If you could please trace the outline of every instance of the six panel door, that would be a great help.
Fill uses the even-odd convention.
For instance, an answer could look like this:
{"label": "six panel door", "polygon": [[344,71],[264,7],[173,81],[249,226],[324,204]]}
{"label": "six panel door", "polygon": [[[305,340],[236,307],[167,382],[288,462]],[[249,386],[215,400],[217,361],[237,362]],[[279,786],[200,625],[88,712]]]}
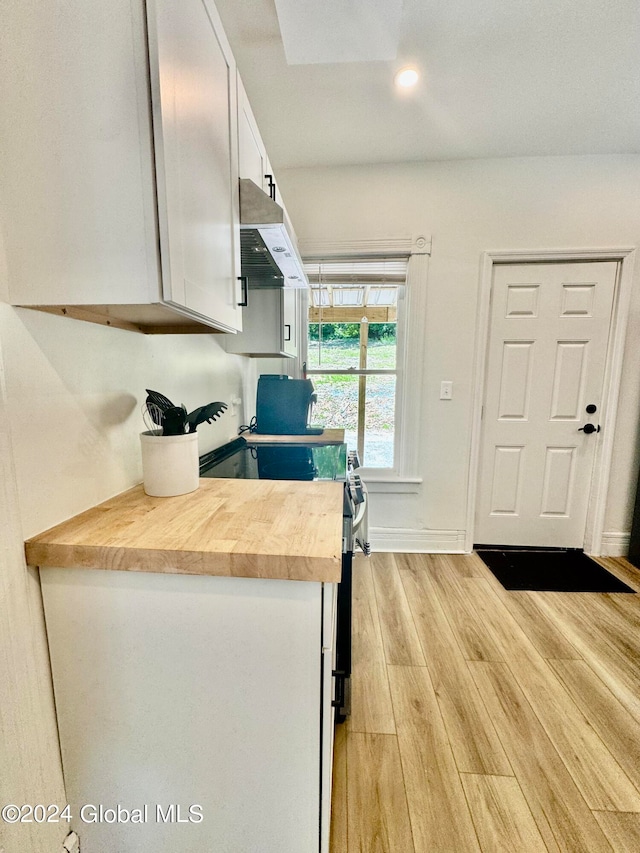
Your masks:
{"label": "six panel door", "polygon": [[[501,264],[494,265],[488,357],[483,413],[477,521],[474,538],[477,543],[490,544],[580,548],[583,544],[597,432],[584,431],[585,424],[600,426],[602,390],[618,263],[604,262]],[[595,412],[587,413],[587,406],[596,406]]]}

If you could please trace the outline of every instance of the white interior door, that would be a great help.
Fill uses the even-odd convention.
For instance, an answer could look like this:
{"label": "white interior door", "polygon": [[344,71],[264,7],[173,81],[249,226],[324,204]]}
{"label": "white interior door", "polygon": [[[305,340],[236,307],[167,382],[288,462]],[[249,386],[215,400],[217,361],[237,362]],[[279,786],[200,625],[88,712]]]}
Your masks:
{"label": "white interior door", "polygon": [[476,543],[573,548],[583,546],[594,457],[598,433],[583,430],[586,424],[601,426],[600,413],[607,350],[618,264],[612,261],[595,262],[503,264],[493,266],[490,331],[483,415],[475,539]]}

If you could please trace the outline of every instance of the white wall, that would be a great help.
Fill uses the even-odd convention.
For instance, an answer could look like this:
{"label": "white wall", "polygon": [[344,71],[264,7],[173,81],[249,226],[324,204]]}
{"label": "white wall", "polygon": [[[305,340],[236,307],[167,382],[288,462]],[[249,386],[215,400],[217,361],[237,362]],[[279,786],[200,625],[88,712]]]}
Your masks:
{"label": "white wall", "polygon": [[[253,386],[254,366],[248,359],[227,354],[220,345],[221,335],[146,336],[10,306],[0,300],[0,610],[0,767],[0,798],[3,802],[64,803],[64,798],[47,649],[37,571],[26,569],[23,540],[141,481],[139,434],[145,427],[140,410],[147,386],[161,391],[177,403],[185,403],[189,409],[214,400],[229,402]],[[10,827],[0,823],[0,850],[50,853],[67,833],[66,823]],[[201,453],[234,437],[245,416],[242,405],[211,425],[203,424],[198,430]]]}
{"label": "white wall", "polygon": [[[46,640],[37,571],[27,570],[25,565],[8,415],[5,377],[2,358],[3,339],[0,334],[0,710],[0,800],[3,804],[44,803],[65,803]],[[10,852],[25,850],[42,851],[59,849],[59,843],[66,834],[65,825],[10,825],[0,821],[0,849]]]}
{"label": "white wall", "polygon": [[[242,397],[243,377],[251,367],[247,358],[229,355],[220,347],[220,335],[175,335],[147,336],[0,304],[0,335],[3,341],[7,394],[7,409],[11,426],[20,513],[25,537],[34,534],[141,481],[139,433],[146,428],[140,411],[148,387],[158,390],[178,404],[184,403],[189,410],[216,400],[227,402]],[[237,428],[243,421],[243,407],[229,408],[216,423],[201,425],[198,430],[200,454],[237,435]]]}
{"label": "white wall", "polygon": [[[423,396],[419,472],[425,482],[417,495],[376,495],[372,503],[372,522],[379,535],[384,527],[409,527],[405,540],[429,542],[429,531],[441,531],[432,541],[457,537],[465,527],[476,310],[481,254],[488,250],[526,250],[640,245],[640,156],[504,159],[318,169],[298,169],[280,172],[280,183],[300,239],[334,240],[432,236],[426,315],[422,318],[426,345],[424,385],[410,390]],[[638,466],[638,432],[640,397],[640,267],[636,264],[623,382],[605,530],[628,532]],[[439,401],[439,384],[443,378],[454,382],[454,400]]]}

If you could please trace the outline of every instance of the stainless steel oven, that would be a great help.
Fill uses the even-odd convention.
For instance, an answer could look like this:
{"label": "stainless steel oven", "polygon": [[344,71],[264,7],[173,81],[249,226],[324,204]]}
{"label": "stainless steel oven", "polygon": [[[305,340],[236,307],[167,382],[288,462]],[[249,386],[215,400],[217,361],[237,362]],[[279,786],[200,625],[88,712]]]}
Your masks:
{"label": "stainless steel oven", "polygon": [[366,531],[367,499],[366,489],[358,474],[359,462],[355,453],[347,453],[346,444],[323,444],[317,440],[308,444],[280,443],[274,444],[252,443],[250,434],[248,438],[240,437],[200,458],[200,477],[294,480],[333,480],[344,482],[343,507],[342,571],[337,598],[335,689],[335,722],[343,722],[350,713],[350,684],[352,660],[352,573],[353,553],[358,544],[366,554],[369,550]]}

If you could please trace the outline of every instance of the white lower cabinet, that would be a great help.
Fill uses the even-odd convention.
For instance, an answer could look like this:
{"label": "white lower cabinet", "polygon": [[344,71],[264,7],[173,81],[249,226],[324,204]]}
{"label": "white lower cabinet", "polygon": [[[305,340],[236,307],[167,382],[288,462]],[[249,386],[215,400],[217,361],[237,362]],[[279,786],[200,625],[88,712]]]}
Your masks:
{"label": "white lower cabinet", "polygon": [[[324,853],[328,852],[333,722],[331,667],[335,650],[335,585],[310,582],[73,569],[46,568],[41,575],[66,789],[73,819],[70,827],[80,835],[83,853],[204,853]],[[92,820],[97,808],[116,809],[121,806],[120,820]],[[144,823],[133,823],[129,817],[134,809],[144,815]]]}
{"label": "white lower cabinet", "polygon": [[7,261],[8,302],[142,331],[235,330],[241,329],[238,164],[235,63],[212,0],[117,0],[88,6],[85,0],[50,0],[43,4],[11,2],[3,13],[0,52],[3,56],[2,103],[11,120],[0,147],[3,200],[0,221]]}
{"label": "white lower cabinet", "polygon": [[333,704],[335,698],[335,677],[337,648],[336,646],[337,610],[337,585],[324,584],[323,620],[322,707],[321,770],[321,813],[320,817],[321,831],[320,853],[330,853],[330,827],[332,796],[334,738],[335,728],[335,708]]}
{"label": "white lower cabinet", "polygon": [[278,288],[248,288],[242,332],[226,340],[226,348],[228,352],[258,357],[295,357],[298,352],[298,309],[299,291],[292,288]]}

